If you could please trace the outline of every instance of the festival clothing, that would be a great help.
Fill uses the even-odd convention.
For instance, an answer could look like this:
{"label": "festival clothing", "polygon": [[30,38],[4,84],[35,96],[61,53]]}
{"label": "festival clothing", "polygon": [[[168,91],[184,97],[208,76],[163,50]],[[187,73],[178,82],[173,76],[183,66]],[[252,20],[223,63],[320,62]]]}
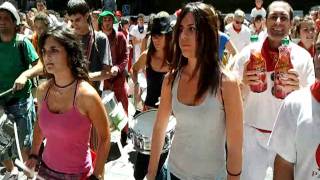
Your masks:
{"label": "festival clothing", "polygon": [[[108,39],[104,33],[94,31],[93,35],[93,31],[90,30],[86,35],[82,36],[81,41],[83,47],[84,53],[89,62],[89,66],[88,68],[89,72],[93,72],[102,71],[103,65],[112,65],[112,59],[111,55],[110,46]],[[101,93],[99,89],[100,89],[100,81],[96,81],[92,83],[94,87],[97,90],[100,95]]]}
{"label": "festival clothing", "polygon": [[315,46],[313,45],[308,49],[307,49],[301,40],[300,42],[299,40],[298,45],[305,49],[310,53],[311,57],[314,57],[315,53]]}
{"label": "festival clothing", "polygon": [[144,104],[149,107],[158,108],[158,105],[155,104],[159,102],[159,98],[161,94],[161,89],[163,80],[166,73],[167,72],[160,72],[153,70],[153,69],[150,63],[146,68],[146,73],[147,87],[147,91],[146,98]]}
{"label": "festival clothing", "polygon": [[[136,26],[133,26],[129,33],[130,35],[134,37],[138,40],[143,40],[145,38],[147,31],[147,27],[145,26],[143,26],[143,31],[141,32],[139,32],[139,28],[138,25],[134,25]],[[133,50],[134,48],[133,53],[134,53],[133,56],[133,60],[132,64],[133,64],[139,59],[140,55],[142,53],[141,50],[142,41],[141,43],[135,44],[133,46]]]}
{"label": "festival clothing", "polygon": [[173,84],[172,91],[172,109],[177,122],[175,129],[175,133],[170,152],[168,165],[171,173],[180,179],[206,180],[213,179],[218,180],[226,178],[226,154],[225,150],[226,136],[225,114],[223,104],[213,95],[209,93],[201,104],[194,106],[185,105],[178,100],[178,88],[180,80],[180,74],[178,74]]}
{"label": "festival clothing", "polygon": [[112,59],[112,63],[114,67],[115,66],[119,68],[119,72],[118,72],[117,76],[113,77],[114,78],[104,80],[104,89],[106,90],[108,89],[114,91],[116,97],[118,101],[122,103],[123,106],[126,113],[128,113],[128,101],[127,92],[125,88],[126,80],[125,68],[126,68],[128,62],[129,54],[125,37],[122,32],[116,32],[114,29],[111,34],[108,37],[110,45]]}
{"label": "festival clothing", "polygon": [[254,18],[259,15],[260,15],[264,18],[266,18],[266,11],[263,7],[259,8],[255,7],[251,10],[251,12],[250,16],[253,18]]}
{"label": "festival clothing", "polygon": [[278,115],[270,138],[269,145],[270,149],[276,152],[280,156],[287,161],[294,164],[294,180],[315,180],[320,178],[320,104],[312,95],[309,88],[305,88],[303,89],[292,93],[286,98],[282,104]]}
{"label": "festival clothing", "polygon": [[[272,157],[272,152],[270,155],[270,151],[267,146],[267,138],[268,140],[271,132],[279,109],[281,104],[282,100],[277,98],[272,95],[272,88],[274,84],[271,77],[274,72],[274,67],[278,57],[277,51],[275,52],[269,48],[268,39],[264,39],[266,40],[253,43],[244,49],[239,55],[234,67],[234,72],[241,81],[243,77],[244,65],[249,59],[251,49],[254,48],[261,51],[262,55],[266,60],[267,68],[266,77],[267,83],[267,87],[266,91],[259,93],[255,93],[249,90],[248,94],[245,95],[244,106],[244,120],[245,126],[244,131],[244,143],[243,150],[244,154],[243,159],[243,168],[241,178],[248,180],[255,180],[264,179],[266,169],[262,170],[260,168],[259,172],[263,172],[263,174],[254,174],[253,171],[258,173],[258,167],[265,167],[273,165],[273,160],[268,160],[267,157]],[[291,50],[290,56],[293,68],[298,74],[300,87],[305,87],[313,83],[315,79],[312,59],[308,52],[294,43],[290,42],[288,46]],[[265,159],[255,158],[258,157],[251,154],[257,154]],[[256,129],[253,132],[251,128]]]}
{"label": "festival clothing", "polygon": [[[2,42],[0,39],[0,93],[12,88],[15,81],[24,71],[28,69],[30,65],[38,60],[38,56],[34,48],[31,43],[27,38],[20,34],[16,34],[10,42]],[[31,87],[32,85],[30,80],[27,81],[23,89],[15,92],[16,93],[10,93],[0,98],[0,108],[4,110],[7,115],[12,115],[13,118],[11,120],[16,122],[17,126],[20,148],[25,149],[30,149],[32,142],[32,136],[34,120],[36,115],[35,108],[32,95],[31,94]],[[0,161],[12,159],[18,157],[17,150],[15,143],[13,143],[0,157]],[[18,41],[23,43],[23,53],[25,54],[20,54],[21,51],[18,46]],[[22,59],[24,56],[24,60]]]}
{"label": "festival clothing", "polygon": [[89,146],[89,142],[91,127],[92,127],[90,119],[79,112],[79,111],[75,104],[76,93],[77,91],[78,85],[77,83],[75,90],[73,100],[73,107],[65,112],[60,114],[51,112],[48,106],[48,96],[50,95],[50,91],[51,85],[48,89],[45,97],[41,103],[41,109],[39,113],[39,126],[42,133],[46,139],[46,143],[42,157],[43,162],[45,163],[47,167],[55,171],[68,174],[87,173],[92,170],[92,159]]}
{"label": "festival clothing", "polygon": [[230,39],[232,43],[233,43],[235,47],[238,51],[239,52],[246,46],[250,43],[250,34],[251,36],[250,29],[248,27],[242,24],[240,32],[238,32],[234,29],[233,24],[232,22],[225,27],[225,33],[230,36]]}
{"label": "festival clothing", "polygon": [[[0,39],[0,60],[1,58],[0,65],[0,92],[3,92],[13,87],[15,81],[21,74],[23,72],[33,63],[37,61],[39,57],[38,56],[31,42],[26,38],[22,35],[16,34],[10,42],[2,42]],[[8,96],[2,97],[0,100],[0,104],[2,104],[4,100],[7,101],[10,99],[14,98],[18,99],[22,98],[23,99],[27,99],[30,95],[31,89],[32,83],[31,85],[31,80],[27,80],[26,84],[22,90],[18,91],[13,94],[12,93]],[[24,45],[24,55],[20,55],[20,50],[18,47],[18,41],[23,41]],[[26,62],[23,63],[22,56],[24,56]]]}

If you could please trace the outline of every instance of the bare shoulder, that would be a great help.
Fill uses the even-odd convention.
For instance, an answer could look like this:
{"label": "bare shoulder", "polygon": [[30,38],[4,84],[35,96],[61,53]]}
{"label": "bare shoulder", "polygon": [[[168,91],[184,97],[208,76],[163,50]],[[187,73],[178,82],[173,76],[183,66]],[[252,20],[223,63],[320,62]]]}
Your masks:
{"label": "bare shoulder", "polygon": [[148,50],[146,50],[142,52],[139,58],[140,59],[146,59],[147,57]]}
{"label": "bare shoulder", "polygon": [[79,80],[78,86],[77,99],[80,100],[86,100],[84,101],[93,100],[99,98],[100,98],[98,93],[97,92],[94,88],[94,87],[90,85],[87,81],[81,80],[80,82]]}
{"label": "bare shoulder", "polygon": [[37,100],[40,101],[44,98],[45,95],[48,90],[49,87],[52,82],[52,79],[48,79],[50,80],[47,80],[43,82],[37,87],[36,96]]}
{"label": "bare shoulder", "polygon": [[172,86],[173,80],[170,74],[169,75],[169,71],[165,76],[163,80],[162,87],[164,88],[168,88],[170,91]]}

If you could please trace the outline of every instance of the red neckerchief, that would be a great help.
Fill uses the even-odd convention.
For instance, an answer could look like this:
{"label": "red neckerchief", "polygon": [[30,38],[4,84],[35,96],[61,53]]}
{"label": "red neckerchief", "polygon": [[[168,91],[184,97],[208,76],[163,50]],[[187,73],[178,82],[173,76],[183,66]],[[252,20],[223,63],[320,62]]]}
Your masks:
{"label": "red neckerchief", "polygon": [[314,98],[320,103],[320,81],[318,80],[316,80],[314,84],[310,87],[311,92]]}
{"label": "red neckerchief", "polygon": [[270,47],[268,38],[267,37],[263,44],[261,51],[261,53],[264,58],[266,62],[267,70],[267,72],[274,71],[274,68],[279,57],[279,53],[278,49],[271,49]]}
{"label": "red neckerchief", "polygon": [[314,57],[315,53],[315,48],[313,44],[309,49],[306,48],[302,41],[299,41],[298,45],[302,47],[308,51],[310,53],[311,57]]}
{"label": "red neckerchief", "polygon": [[240,33],[241,29],[242,28],[238,29],[233,26],[235,25],[232,25],[234,30],[238,33]]}

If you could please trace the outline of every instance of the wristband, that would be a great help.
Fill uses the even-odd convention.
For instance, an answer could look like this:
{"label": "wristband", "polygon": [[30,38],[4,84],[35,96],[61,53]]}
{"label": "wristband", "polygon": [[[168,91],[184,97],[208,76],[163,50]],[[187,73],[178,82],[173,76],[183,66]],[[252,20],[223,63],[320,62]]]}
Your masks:
{"label": "wristband", "polygon": [[236,174],[229,172],[228,168],[227,170],[227,174],[230,176],[240,176],[242,172],[241,170],[240,172]]}
{"label": "wristband", "polygon": [[35,154],[30,154],[28,157],[28,159],[34,159],[38,161],[39,160],[39,156]]}

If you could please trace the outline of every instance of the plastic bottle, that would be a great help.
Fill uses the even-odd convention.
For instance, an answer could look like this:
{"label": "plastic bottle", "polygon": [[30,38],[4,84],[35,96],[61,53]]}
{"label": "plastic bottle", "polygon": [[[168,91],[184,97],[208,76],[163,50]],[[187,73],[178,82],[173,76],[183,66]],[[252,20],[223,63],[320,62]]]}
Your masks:
{"label": "plastic bottle", "polygon": [[291,60],[290,54],[291,50],[288,45],[289,45],[289,40],[288,38],[284,38],[281,43],[282,44],[279,48],[279,58],[275,66],[274,75],[275,78],[274,83],[274,95],[276,98],[283,99],[290,93],[286,92],[282,84],[281,80],[285,79],[289,69],[292,69],[293,67]]}
{"label": "plastic bottle", "polygon": [[[267,89],[266,70],[266,62],[261,53],[262,52],[258,50],[253,47],[252,48],[251,50],[249,62],[247,66],[247,71],[257,71],[257,74],[259,78],[259,83],[252,85],[250,85],[250,89],[252,92],[259,93],[263,92]],[[256,35],[252,35],[250,38],[251,43],[257,42],[258,40],[258,36]]]}

